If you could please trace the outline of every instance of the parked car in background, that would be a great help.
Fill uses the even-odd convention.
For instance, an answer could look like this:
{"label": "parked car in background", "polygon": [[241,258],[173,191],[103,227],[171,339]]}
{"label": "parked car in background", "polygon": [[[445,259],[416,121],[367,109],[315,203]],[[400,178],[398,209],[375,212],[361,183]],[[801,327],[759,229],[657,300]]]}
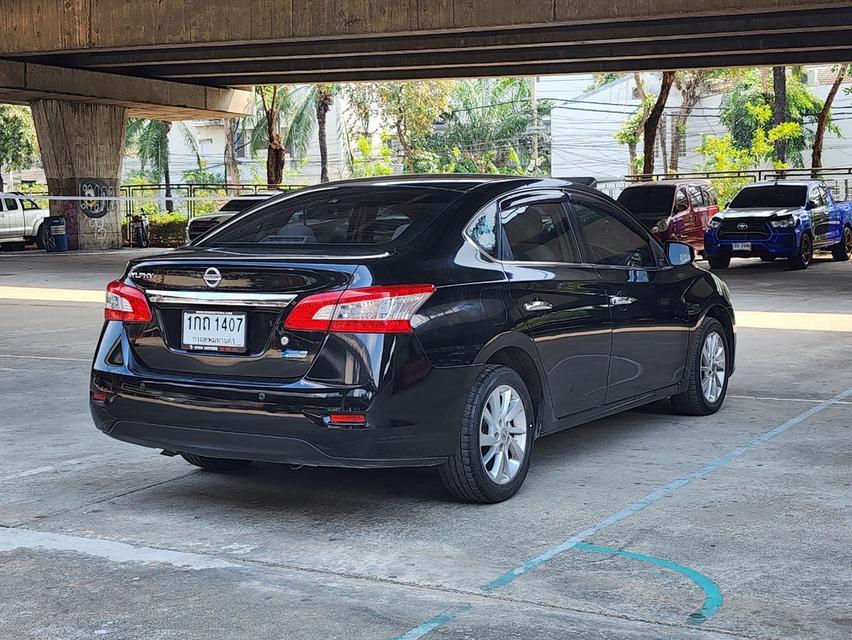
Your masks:
{"label": "parked car in background", "polygon": [[225,221],[237,214],[265,199],[279,194],[276,192],[262,192],[255,194],[248,194],[230,199],[215,213],[193,217],[188,221],[186,231],[186,239],[188,243],[193,241]]}
{"label": "parked car in background", "polygon": [[44,220],[50,215],[49,209],[39,207],[35,201],[18,193],[0,193],[0,245],[9,246],[22,246],[35,242],[40,249],[46,248],[48,230]]}
{"label": "parked car in background", "polygon": [[419,175],[346,181],[308,188],[263,202],[184,248],[130,262],[121,278],[108,284],[104,324],[91,373],[90,406],[96,426],[113,438],[182,455],[189,463],[211,471],[229,471],[256,461],[350,467],[438,466],[448,490],[464,501],[495,502],[511,497],[524,481],[537,437],[667,397],[681,414],[708,415],[721,408],[734,366],[735,324],[727,287],[718,277],[693,265],[693,248],[673,241],[664,247],[612,199],[591,188],[563,180],[507,176]]}
{"label": "parked car in background", "polygon": [[732,257],[758,257],[766,262],[781,257],[786,258],[791,269],[804,269],[810,264],[814,251],[830,251],[834,259],[840,261],[848,260],[852,254],[852,203],[836,201],[830,189],[821,181],[776,180],[747,186],[738,193],[725,210],[712,219],[705,237],[705,245],[711,269],[726,269]]}
{"label": "parked car in background", "polygon": [[701,181],[661,180],[663,181],[643,182],[629,185],[619,194],[617,201],[630,211],[659,240],[664,243],[671,240],[687,243],[703,255],[704,251],[704,234],[710,219],[719,211],[717,195],[709,181]]}

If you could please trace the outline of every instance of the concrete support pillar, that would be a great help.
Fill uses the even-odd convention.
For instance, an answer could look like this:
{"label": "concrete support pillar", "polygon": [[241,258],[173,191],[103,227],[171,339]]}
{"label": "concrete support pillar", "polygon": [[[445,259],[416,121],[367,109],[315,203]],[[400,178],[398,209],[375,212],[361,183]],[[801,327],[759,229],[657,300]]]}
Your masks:
{"label": "concrete support pillar", "polygon": [[[119,196],[119,186],[127,111],[125,107],[76,101],[48,99],[35,99],[30,102],[50,196]],[[115,202],[79,201],[50,201],[51,215],[65,215],[70,249],[108,249],[122,247],[121,220],[121,207]]]}

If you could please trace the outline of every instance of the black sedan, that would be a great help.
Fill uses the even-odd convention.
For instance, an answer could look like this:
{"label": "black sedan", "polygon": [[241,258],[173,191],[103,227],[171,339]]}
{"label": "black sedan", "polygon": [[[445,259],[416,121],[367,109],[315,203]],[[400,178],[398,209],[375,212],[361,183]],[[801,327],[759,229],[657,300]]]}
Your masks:
{"label": "black sedan", "polygon": [[692,265],[693,249],[678,242],[662,246],[616,202],[593,189],[567,180],[514,177],[417,176],[330,183],[268,200],[236,216],[190,246],[130,262],[122,278],[108,284],[105,320],[91,375],[90,405],[97,428],[117,439],[182,455],[188,462],[211,471],[229,471],[256,461],[344,467],[438,466],[448,490],[465,501],[494,502],[510,498],[523,484],[537,437],[668,397],[683,414],[706,415],[721,408],[734,363],[735,323],[727,288],[717,277]]}

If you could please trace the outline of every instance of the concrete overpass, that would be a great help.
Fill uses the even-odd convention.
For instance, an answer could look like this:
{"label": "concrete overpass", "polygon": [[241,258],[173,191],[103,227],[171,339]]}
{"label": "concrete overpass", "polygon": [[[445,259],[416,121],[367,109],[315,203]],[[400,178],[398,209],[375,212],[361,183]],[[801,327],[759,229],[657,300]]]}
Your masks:
{"label": "concrete overpass", "polygon": [[[238,89],[255,84],[563,73],[847,61],[852,59],[852,1],[803,2],[794,0],[639,0],[617,3],[591,3],[586,0],[195,0],[132,3],[125,0],[0,0],[0,100],[32,103],[51,193],[78,195],[84,185],[108,192],[117,186],[125,117],[129,114],[166,119],[248,114],[251,95]],[[71,204],[64,208],[75,230],[77,246],[105,246],[117,243],[118,212],[110,211],[94,220]]]}

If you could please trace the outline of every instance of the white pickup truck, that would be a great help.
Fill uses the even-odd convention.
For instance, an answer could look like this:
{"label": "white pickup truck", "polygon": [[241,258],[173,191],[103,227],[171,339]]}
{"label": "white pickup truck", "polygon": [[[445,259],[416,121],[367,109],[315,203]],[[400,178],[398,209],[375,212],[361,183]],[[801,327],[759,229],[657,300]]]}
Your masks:
{"label": "white pickup truck", "polygon": [[47,239],[48,230],[44,220],[50,214],[48,209],[39,207],[35,201],[19,193],[0,193],[0,245],[6,246],[23,245],[35,242],[39,248],[45,248]]}

